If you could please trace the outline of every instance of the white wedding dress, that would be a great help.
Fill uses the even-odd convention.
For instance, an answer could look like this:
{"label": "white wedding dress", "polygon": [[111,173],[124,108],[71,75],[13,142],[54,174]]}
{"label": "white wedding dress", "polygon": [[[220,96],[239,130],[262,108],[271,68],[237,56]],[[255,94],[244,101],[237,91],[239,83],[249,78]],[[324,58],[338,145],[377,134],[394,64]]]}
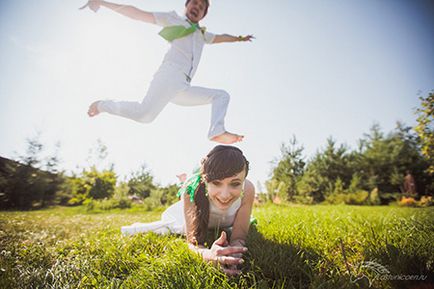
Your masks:
{"label": "white wedding dress", "polygon": [[[132,235],[138,233],[151,231],[160,234],[165,234],[169,233],[182,234],[186,234],[184,211],[183,205],[184,201],[183,199],[184,195],[183,195],[180,200],[166,209],[162,215],[161,220],[149,223],[135,223],[131,225],[122,227],[121,231],[123,235]],[[210,201],[210,210],[208,228],[227,228],[233,225],[237,212],[241,205],[241,198],[238,198],[228,209],[222,210],[218,208]]]}

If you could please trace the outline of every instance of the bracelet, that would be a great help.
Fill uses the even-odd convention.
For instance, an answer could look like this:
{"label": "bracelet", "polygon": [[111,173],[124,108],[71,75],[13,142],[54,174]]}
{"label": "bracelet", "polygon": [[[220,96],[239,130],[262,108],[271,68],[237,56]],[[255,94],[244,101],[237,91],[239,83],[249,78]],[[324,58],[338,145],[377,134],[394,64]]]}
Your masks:
{"label": "bracelet", "polygon": [[243,40],[243,36],[241,35],[239,35],[238,38],[239,40]]}

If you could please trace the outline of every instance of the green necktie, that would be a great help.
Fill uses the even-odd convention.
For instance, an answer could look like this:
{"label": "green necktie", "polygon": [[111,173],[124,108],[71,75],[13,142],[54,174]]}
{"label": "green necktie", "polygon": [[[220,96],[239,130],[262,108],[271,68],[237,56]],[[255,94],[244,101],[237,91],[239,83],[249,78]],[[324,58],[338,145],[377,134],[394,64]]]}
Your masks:
{"label": "green necktie", "polygon": [[176,39],[178,39],[189,35],[193,33],[198,29],[199,29],[199,25],[196,23],[190,23],[191,25],[190,27],[186,27],[182,25],[168,26],[163,28],[159,33],[159,35],[165,39],[170,42]]}

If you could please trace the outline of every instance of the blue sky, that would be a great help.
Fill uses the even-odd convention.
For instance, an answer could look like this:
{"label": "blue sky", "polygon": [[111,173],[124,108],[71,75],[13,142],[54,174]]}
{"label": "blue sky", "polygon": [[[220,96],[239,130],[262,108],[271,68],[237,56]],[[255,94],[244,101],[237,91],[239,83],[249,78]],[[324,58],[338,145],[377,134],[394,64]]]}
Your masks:
{"label": "blue sky", "polygon": [[[230,93],[231,101],[226,120],[227,130],[246,135],[245,142],[238,144],[252,163],[250,177],[254,182],[267,180],[271,167],[270,161],[279,155],[279,146],[295,135],[304,148],[308,157],[324,146],[327,138],[332,136],[339,142],[353,147],[375,121],[386,131],[393,129],[397,120],[413,126],[415,122],[413,108],[419,105],[418,93],[425,95],[434,88],[434,4],[428,0],[403,1],[389,0],[241,1],[213,0],[207,17],[201,23],[214,33],[253,34],[258,38],[252,43],[219,44],[206,46],[193,85],[224,89]],[[42,140],[50,150],[57,141],[61,142],[62,167],[70,171],[87,165],[88,152],[99,137],[108,147],[108,161],[115,163],[115,171],[124,176],[145,162],[161,185],[176,182],[175,174],[190,171],[214,144],[206,139],[210,116],[210,106],[187,108],[169,104],[152,124],[146,125],[108,115],[89,120],[86,114],[89,103],[100,98],[141,100],[153,75],[163,58],[168,45],[157,34],[160,27],[134,21],[103,8],[97,13],[77,10],[85,1],[67,1],[43,0],[37,1],[0,1],[0,156],[13,157],[25,151],[25,138],[34,136],[37,130],[42,131]],[[184,1],[131,0],[116,3],[130,4],[147,11],[176,11],[183,14]]]}

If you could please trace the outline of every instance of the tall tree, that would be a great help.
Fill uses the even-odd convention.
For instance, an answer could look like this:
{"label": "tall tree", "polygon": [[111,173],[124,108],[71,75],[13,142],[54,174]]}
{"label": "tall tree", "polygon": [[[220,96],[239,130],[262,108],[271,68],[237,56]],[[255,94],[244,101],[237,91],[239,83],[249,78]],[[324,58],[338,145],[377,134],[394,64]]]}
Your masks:
{"label": "tall tree", "polygon": [[422,154],[428,159],[429,165],[427,171],[431,176],[434,175],[434,92],[430,92],[427,97],[420,97],[421,107],[416,109],[417,119],[417,124],[415,128],[414,128],[420,139],[421,147]]}
{"label": "tall tree", "polygon": [[361,153],[361,157],[358,166],[359,170],[363,172],[364,183],[369,191],[378,187],[380,194],[385,192],[394,193],[401,192],[403,176],[409,171],[419,180],[420,188],[425,187],[425,179],[422,172],[426,169],[426,164],[420,152],[416,137],[410,127],[406,126],[402,123],[398,122],[395,129],[386,135],[381,130],[378,124],[374,124],[371,129],[370,133],[365,135],[365,138],[361,141],[364,145]]}
{"label": "tall tree", "polygon": [[348,187],[351,181],[353,173],[353,170],[350,165],[351,156],[348,152],[348,148],[344,145],[336,146],[336,142],[332,138],[328,138],[326,147],[323,150],[316,153],[306,166],[305,173],[299,184],[300,193],[313,197],[315,202],[321,201],[330,194],[334,192],[335,185],[338,179],[342,187]]}
{"label": "tall tree", "polygon": [[304,171],[305,163],[303,155],[303,146],[299,145],[297,140],[294,135],[287,144],[283,143],[280,149],[281,154],[279,158],[274,161],[275,166],[272,172],[272,178],[277,184],[282,183],[286,184],[284,191],[285,196],[281,196],[288,200],[292,200],[294,196],[298,194],[297,187],[297,183],[303,175]]}

